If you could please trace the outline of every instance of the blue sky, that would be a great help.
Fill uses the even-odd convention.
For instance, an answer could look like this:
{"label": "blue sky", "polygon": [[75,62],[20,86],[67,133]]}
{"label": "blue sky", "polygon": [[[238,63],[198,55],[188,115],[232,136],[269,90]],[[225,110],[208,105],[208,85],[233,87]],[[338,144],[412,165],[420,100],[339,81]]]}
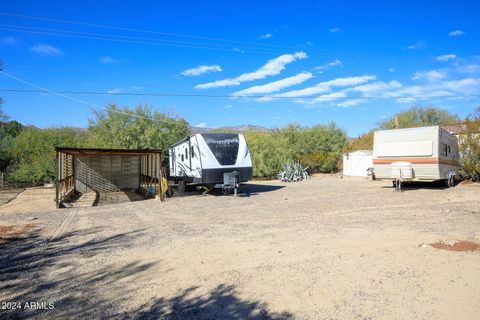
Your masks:
{"label": "blue sky", "polygon": [[[168,3],[148,1],[123,2],[113,1],[10,1],[2,3],[0,18],[0,56],[6,73],[50,90],[125,93],[165,93],[202,95],[218,97],[185,97],[67,94],[100,107],[112,101],[121,106],[132,106],[147,102],[159,111],[178,114],[194,125],[214,127],[249,123],[269,127],[283,126],[292,122],[307,125],[334,121],[352,137],[367,131],[385,118],[413,105],[442,107],[463,117],[480,105],[480,3],[476,1],[253,1],[177,1]],[[86,127],[91,111],[87,105],[47,93],[0,92],[5,102],[3,108],[10,117],[24,123],[43,127],[65,125]],[[36,89],[23,83],[0,74],[0,89]],[[43,18],[37,19],[8,15],[4,13]],[[78,23],[59,22],[54,19],[73,21]]]}

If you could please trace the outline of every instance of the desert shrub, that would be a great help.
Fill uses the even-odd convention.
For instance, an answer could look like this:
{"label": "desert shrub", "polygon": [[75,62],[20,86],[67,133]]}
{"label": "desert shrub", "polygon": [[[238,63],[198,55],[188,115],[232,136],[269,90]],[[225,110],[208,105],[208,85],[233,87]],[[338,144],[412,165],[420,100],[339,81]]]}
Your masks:
{"label": "desert shrub", "polygon": [[249,146],[255,177],[264,178],[273,178],[281,171],[285,162],[293,160],[292,156],[290,154],[285,140],[280,134],[276,133],[262,132],[248,131],[244,133]]}
{"label": "desert shrub", "polygon": [[40,129],[31,127],[25,129],[14,139],[12,151],[13,163],[9,169],[9,173],[8,177],[11,182],[22,183],[26,183],[35,185],[53,181],[56,175],[55,168],[55,146],[78,147],[85,146],[88,135],[87,130],[74,128],[56,128]]}
{"label": "desert shrub", "polygon": [[342,157],[337,153],[333,152],[325,153],[319,152],[315,152],[317,153],[312,153],[304,155],[300,157],[300,161],[304,166],[308,166],[308,172],[313,173],[319,173],[317,172],[326,173],[330,173],[337,172],[339,168],[339,161]]}
{"label": "desert shrub", "polygon": [[466,118],[466,130],[459,137],[460,165],[460,171],[462,178],[473,181],[480,181],[480,117],[474,118]]}
{"label": "desert shrub", "polygon": [[318,125],[311,127],[303,127],[295,124],[291,124],[286,127],[267,132],[259,132],[249,131],[244,134],[249,145],[254,169],[254,176],[262,178],[274,178],[282,170],[286,162],[298,161],[304,166],[309,166],[309,172],[335,172],[338,168],[338,161],[341,157],[341,151],[347,143],[347,137],[345,132],[334,124],[332,123],[326,125]]}
{"label": "desert shrub", "polygon": [[89,120],[90,145],[99,148],[121,148],[130,149],[149,148],[162,149],[167,156],[169,146],[184,138],[190,134],[190,130],[187,122],[183,119],[163,113],[155,111],[148,104],[140,105],[133,109],[127,107],[121,108],[114,104],[109,104],[104,110],[98,111],[94,111],[93,118]]}
{"label": "desert shrub", "polygon": [[[397,114],[398,120],[399,128],[405,128],[427,126],[451,124],[452,123],[457,123],[459,120],[458,116],[449,112],[449,111],[443,109],[432,107],[420,107],[414,106]],[[388,119],[387,119],[380,123],[380,129],[395,129],[395,118],[394,116]]]}

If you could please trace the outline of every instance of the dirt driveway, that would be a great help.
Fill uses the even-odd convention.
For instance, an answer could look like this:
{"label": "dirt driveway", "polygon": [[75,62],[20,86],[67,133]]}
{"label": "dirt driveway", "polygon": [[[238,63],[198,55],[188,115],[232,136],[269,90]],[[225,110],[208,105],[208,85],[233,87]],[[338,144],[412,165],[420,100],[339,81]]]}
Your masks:
{"label": "dirt driveway", "polygon": [[[477,319],[480,311],[480,252],[459,252],[436,249],[428,245],[433,242],[463,240],[480,242],[480,184],[461,184],[452,189],[412,187],[404,192],[394,192],[389,183],[359,179],[343,179],[333,176],[318,176],[311,180],[290,184],[273,181],[255,182],[247,186],[241,197],[195,195],[169,199],[165,204],[152,200],[101,207],[54,210],[44,189],[46,209],[38,202],[34,208],[22,211],[20,201],[28,201],[21,193],[14,201],[0,207],[0,224],[5,232],[0,247],[0,302],[17,302],[17,310],[0,310],[0,317],[77,318],[259,319]],[[34,309],[25,307],[27,302],[37,302]],[[13,228],[19,232],[10,237]]]}

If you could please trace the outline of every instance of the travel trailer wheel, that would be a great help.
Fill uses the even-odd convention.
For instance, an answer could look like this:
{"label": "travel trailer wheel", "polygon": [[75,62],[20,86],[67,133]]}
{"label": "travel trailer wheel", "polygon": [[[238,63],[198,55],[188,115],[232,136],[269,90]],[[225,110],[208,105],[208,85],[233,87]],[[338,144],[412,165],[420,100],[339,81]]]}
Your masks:
{"label": "travel trailer wheel", "polygon": [[183,194],[185,192],[186,188],[186,182],[183,180],[179,180],[177,186],[177,192],[181,194]]}
{"label": "travel trailer wheel", "polygon": [[455,177],[454,175],[450,175],[446,180],[447,187],[451,188],[454,187],[455,183]]}

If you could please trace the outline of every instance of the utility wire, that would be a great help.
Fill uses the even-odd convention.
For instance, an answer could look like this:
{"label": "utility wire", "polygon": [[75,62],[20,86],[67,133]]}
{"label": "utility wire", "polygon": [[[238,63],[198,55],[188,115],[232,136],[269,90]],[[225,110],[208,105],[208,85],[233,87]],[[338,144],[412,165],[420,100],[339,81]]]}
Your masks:
{"label": "utility wire", "polygon": [[47,92],[61,94],[97,95],[126,96],[147,96],[170,97],[185,97],[214,98],[229,98],[236,99],[234,98],[251,99],[267,98],[276,99],[321,99],[328,100],[351,99],[363,99],[367,100],[372,99],[386,100],[409,99],[424,99],[447,98],[457,98],[480,97],[480,94],[453,95],[414,96],[344,96],[340,97],[312,96],[279,96],[271,95],[273,96],[265,95],[226,95],[204,94],[175,93],[161,92],[113,92],[91,91],[80,91],[68,90],[62,91],[40,90],[18,89],[0,89],[0,92],[31,93],[45,93]]}
{"label": "utility wire", "polygon": [[[0,69],[0,74],[27,85],[34,87],[38,89],[36,92],[49,93],[53,94],[78,103],[86,105],[92,108],[100,109],[105,111],[105,108],[89,102],[88,101],[69,96],[61,92],[56,91],[48,89],[49,88],[42,87],[33,83],[22,79],[8,73]],[[146,117],[127,112],[120,110],[110,110],[116,113],[135,117],[153,121],[155,122],[172,123],[179,123],[174,120],[163,120],[157,119],[150,117]]]}
{"label": "utility wire", "polygon": [[[279,53],[278,49],[301,50],[302,48],[298,46],[278,45],[256,42],[252,42],[202,36],[162,32],[157,31],[107,25],[88,23],[76,21],[50,18],[24,15],[5,12],[0,12],[0,15],[35,20],[51,22],[100,28],[123,31],[144,33],[172,37],[176,37],[207,41],[214,41],[226,43],[231,43],[230,48],[234,45],[248,45],[254,47],[246,48],[240,48],[244,51],[262,53],[270,53],[266,49],[271,48],[277,50],[272,52]],[[386,58],[385,55],[342,51],[327,50],[308,47],[309,52],[315,52],[330,55],[335,54],[339,54],[345,57],[353,57],[359,57],[370,58],[374,57],[378,59]],[[196,46],[223,46],[228,47],[228,45],[224,45],[212,43],[201,43],[193,42],[192,45],[195,44],[192,48],[203,49]],[[35,32],[31,31],[14,29],[9,29],[9,31],[44,34],[39,31]],[[63,36],[70,36],[65,34],[54,34],[52,32],[46,35]],[[57,28],[57,32],[68,32],[79,33],[75,31],[59,30]],[[116,41],[112,39],[105,39],[89,38],[87,39]],[[16,26],[19,28],[26,28],[43,29],[25,26]],[[407,58],[403,56],[398,58],[411,60],[416,58]],[[118,37],[120,36],[107,34],[104,36],[113,37]],[[165,41],[180,42],[172,40],[163,40]],[[159,39],[154,41],[163,41]],[[49,29],[52,31],[56,29]],[[251,50],[258,50],[256,51],[249,51]]]}

